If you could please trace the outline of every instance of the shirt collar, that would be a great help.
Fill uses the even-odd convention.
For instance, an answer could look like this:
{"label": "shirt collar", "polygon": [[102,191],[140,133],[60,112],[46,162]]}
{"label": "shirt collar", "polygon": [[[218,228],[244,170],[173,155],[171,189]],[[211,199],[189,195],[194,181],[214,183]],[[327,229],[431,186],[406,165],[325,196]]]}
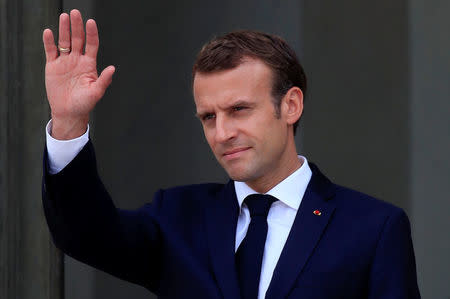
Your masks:
{"label": "shirt collar", "polygon": [[[302,166],[266,193],[275,197],[279,200],[293,209],[298,210],[302,199],[312,175],[312,173],[307,160],[304,156],[298,155],[299,159],[303,161]],[[250,187],[244,182],[234,181],[234,185],[239,207],[241,208],[245,198],[249,195],[258,193]]]}

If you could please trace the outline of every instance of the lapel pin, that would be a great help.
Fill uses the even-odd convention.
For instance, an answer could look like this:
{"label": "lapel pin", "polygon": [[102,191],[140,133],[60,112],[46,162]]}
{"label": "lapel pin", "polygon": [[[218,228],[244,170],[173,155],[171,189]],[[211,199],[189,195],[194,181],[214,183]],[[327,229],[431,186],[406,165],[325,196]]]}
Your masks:
{"label": "lapel pin", "polygon": [[319,216],[322,214],[321,211],[317,210],[314,210],[313,213],[314,215]]}

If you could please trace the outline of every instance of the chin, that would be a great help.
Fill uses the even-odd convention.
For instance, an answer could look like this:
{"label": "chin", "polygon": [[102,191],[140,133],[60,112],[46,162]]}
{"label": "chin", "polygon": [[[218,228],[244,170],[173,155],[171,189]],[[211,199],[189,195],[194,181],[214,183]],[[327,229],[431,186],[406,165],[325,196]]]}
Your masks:
{"label": "chin", "polygon": [[[224,163],[220,163],[225,171],[226,171],[228,175],[232,180],[237,181],[246,182],[255,179],[257,176],[257,170],[250,166],[253,164],[248,161],[235,161],[231,163],[228,163],[224,161]],[[237,162],[239,163],[234,163]]]}
{"label": "chin", "polygon": [[235,169],[231,170],[229,169],[225,169],[231,179],[235,181],[246,182],[251,180],[255,177],[248,173],[248,170],[244,169]]}
{"label": "chin", "polygon": [[230,178],[235,181],[244,182],[248,181],[248,178],[243,176],[237,176],[229,175]]}
{"label": "chin", "polygon": [[224,169],[227,173],[229,177],[233,180],[238,181],[245,181],[246,177],[246,176],[242,174],[244,173],[236,169],[228,169],[224,167]]}

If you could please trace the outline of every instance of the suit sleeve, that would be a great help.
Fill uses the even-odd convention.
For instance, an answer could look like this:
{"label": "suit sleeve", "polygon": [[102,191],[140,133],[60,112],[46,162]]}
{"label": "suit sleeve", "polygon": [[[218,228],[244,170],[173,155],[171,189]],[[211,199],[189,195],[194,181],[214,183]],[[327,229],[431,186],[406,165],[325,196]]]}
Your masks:
{"label": "suit sleeve", "polygon": [[369,285],[369,299],[419,299],[420,295],[417,283],[415,259],[410,230],[410,224],[407,216],[403,210],[396,208],[394,213],[386,220],[378,242],[370,274]]}
{"label": "suit sleeve", "polygon": [[159,264],[160,244],[160,233],[158,225],[158,211],[162,197],[161,192],[156,193],[153,202],[135,211],[128,211],[117,209],[99,178],[96,167],[95,153],[90,140],[75,158],[59,173],[52,175],[48,172],[47,150],[44,154],[44,169],[42,189],[43,206],[48,225],[55,245],[65,253],[80,261],[125,280],[141,285],[154,292],[158,289],[161,265]]}

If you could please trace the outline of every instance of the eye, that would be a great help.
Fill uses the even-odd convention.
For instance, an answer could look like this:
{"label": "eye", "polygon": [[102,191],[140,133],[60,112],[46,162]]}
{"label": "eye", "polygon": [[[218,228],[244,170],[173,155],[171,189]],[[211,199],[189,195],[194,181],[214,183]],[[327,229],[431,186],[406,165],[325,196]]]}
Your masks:
{"label": "eye", "polygon": [[232,108],[234,112],[235,111],[240,111],[245,109],[248,107],[242,106],[236,106]]}
{"label": "eye", "polygon": [[215,116],[215,115],[211,113],[208,113],[206,114],[202,117],[203,122],[204,121],[205,121],[213,119]]}

